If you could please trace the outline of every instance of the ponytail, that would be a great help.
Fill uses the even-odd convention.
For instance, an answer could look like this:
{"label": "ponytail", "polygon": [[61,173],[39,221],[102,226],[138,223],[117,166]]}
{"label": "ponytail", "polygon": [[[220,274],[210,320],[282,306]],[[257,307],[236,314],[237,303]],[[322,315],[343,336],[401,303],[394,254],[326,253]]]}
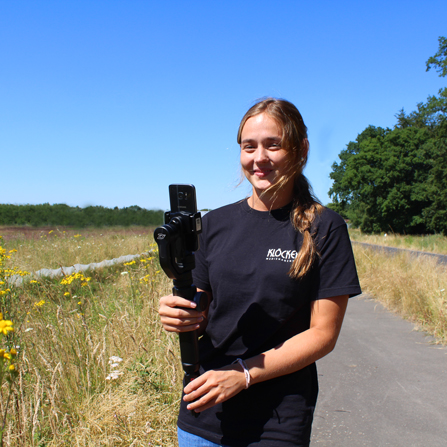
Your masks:
{"label": "ponytail", "polygon": [[299,279],[305,276],[311,268],[318,254],[314,236],[311,232],[311,227],[317,216],[323,210],[323,206],[313,196],[311,188],[305,176],[301,174],[295,181],[294,201],[290,216],[294,229],[298,232],[302,234],[303,238],[302,246],[288,273],[291,278],[295,279]]}

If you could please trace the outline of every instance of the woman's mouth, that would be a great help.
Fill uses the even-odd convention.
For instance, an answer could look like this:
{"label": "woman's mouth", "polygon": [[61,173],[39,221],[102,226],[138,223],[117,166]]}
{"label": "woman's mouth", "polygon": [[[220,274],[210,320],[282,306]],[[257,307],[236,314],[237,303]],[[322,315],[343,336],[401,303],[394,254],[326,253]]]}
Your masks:
{"label": "woman's mouth", "polygon": [[263,178],[269,175],[273,170],[274,169],[270,169],[264,168],[266,169],[262,169],[256,168],[258,169],[253,170],[253,175],[254,175],[260,178]]}

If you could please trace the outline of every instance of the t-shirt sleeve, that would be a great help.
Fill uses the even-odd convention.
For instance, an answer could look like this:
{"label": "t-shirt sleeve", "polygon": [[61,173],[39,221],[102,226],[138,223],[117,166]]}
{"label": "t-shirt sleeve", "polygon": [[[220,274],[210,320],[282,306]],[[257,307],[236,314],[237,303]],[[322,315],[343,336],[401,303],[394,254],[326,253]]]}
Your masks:
{"label": "t-shirt sleeve", "polygon": [[328,227],[326,231],[317,235],[317,244],[319,252],[318,264],[315,281],[314,299],[321,299],[343,295],[355,296],[361,293],[361,290],[356,269],[355,262],[349,237],[346,224],[342,221],[340,222],[336,220]]}

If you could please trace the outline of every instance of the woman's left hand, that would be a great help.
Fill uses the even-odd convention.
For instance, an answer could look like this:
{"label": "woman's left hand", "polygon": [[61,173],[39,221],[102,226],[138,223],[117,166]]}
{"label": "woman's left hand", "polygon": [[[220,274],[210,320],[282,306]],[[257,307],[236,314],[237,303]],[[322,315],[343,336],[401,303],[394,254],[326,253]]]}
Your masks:
{"label": "woman's left hand", "polygon": [[217,370],[210,370],[192,381],[185,387],[183,400],[189,403],[187,408],[198,413],[227,400],[234,396],[244,389],[246,382],[245,375],[240,365],[236,364],[232,364]]}

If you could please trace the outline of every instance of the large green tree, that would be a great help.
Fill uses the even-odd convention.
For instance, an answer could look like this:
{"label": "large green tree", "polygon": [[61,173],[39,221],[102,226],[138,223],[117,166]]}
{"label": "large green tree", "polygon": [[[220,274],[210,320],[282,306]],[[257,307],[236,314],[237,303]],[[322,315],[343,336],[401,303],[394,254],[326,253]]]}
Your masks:
{"label": "large green tree", "polygon": [[426,129],[420,129],[412,127],[392,130],[370,126],[357,137],[356,142],[350,142],[348,146],[340,155],[341,164],[334,163],[331,177],[334,182],[329,194],[356,226],[367,232],[393,231],[398,232],[416,233],[424,231],[423,210],[431,204],[425,185],[430,174],[433,144]]}
{"label": "large green tree", "polygon": [[[340,163],[334,163],[330,176],[334,181],[329,193],[333,202],[331,206],[366,232],[394,231],[400,233],[408,233],[447,232],[447,88],[439,90],[439,96],[430,96],[426,103],[417,104],[417,110],[407,115],[402,109],[396,116],[397,123],[394,129],[385,129],[369,126],[339,154]],[[439,41],[439,51],[427,61],[427,70],[434,67],[441,77],[447,75],[447,39],[441,37]]]}

